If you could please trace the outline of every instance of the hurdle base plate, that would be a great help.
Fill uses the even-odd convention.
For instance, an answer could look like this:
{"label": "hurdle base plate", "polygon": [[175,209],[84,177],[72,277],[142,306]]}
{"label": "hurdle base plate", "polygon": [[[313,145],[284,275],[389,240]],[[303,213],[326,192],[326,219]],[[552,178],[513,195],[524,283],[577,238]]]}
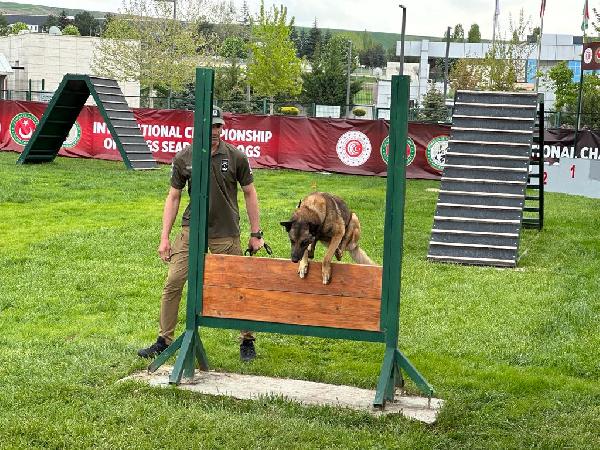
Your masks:
{"label": "hurdle base plate", "polygon": [[[178,388],[209,395],[227,396],[239,399],[253,400],[264,398],[279,397],[306,405],[330,406],[367,412],[375,416],[391,414],[400,414],[408,418],[429,424],[435,423],[439,411],[444,403],[441,399],[406,395],[398,389],[394,401],[387,401],[383,410],[372,407],[375,390],[365,389],[341,385],[333,385],[302,380],[276,378],[264,376],[224,373],[211,371],[207,372],[196,370],[193,378],[182,378]],[[172,367],[164,366],[153,373],[143,372],[135,373],[121,381],[132,380],[141,381],[156,387],[168,387]]]}

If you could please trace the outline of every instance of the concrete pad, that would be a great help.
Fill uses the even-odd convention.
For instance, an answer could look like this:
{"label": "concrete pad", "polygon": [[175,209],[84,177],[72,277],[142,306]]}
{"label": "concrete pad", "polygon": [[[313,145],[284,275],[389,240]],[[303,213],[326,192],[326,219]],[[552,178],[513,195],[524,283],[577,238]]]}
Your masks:
{"label": "concrete pad", "polygon": [[[424,397],[408,396],[397,390],[395,401],[386,403],[384,411],[373,408],[372,403],[375,396],[375,390],[363,389],[349,386],[320,383],[301,380],[273,378],[265,376],[247,375],[211,371],[207,372],[196,370],[194,377],[190,379],[183,378],[179,388],[204,394],[229,396],[239,399],[258,399],[262,397],[278,396],[307,405],[325,405],[362,411],[375,415],[392,414],[401,414],[408,418],[431,424],[436,421],[437,415],[443,404],[443,400],[435,398],[429,399]],[[135,380],[145,382],[151,386],[162,387],[169,387],[169,378],[172,368],[164,365],[156,372],[152,374],[145,372],[136,373],[122,380]]]}

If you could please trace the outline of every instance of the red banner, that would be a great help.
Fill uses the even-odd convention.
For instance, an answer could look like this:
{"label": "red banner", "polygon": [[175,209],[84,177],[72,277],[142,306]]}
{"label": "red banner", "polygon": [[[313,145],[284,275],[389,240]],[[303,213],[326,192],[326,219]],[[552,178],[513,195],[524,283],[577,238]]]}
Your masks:
{"label": "red banner", "polygon": [[[222,138],[245,152],[253,167],[274,168],[285,168],[308,171],[325,171],[352,174],[386,176],[387,166],[389,124],[382,120],[356,120],[257,115],[225,114],[226,125],[222,132]],[[133,112],[155,160],[168,164],[176,153],[191,143],[193,132],[193,112],[181,110],[163,110],[137,109]],[[439,179],[442,171],[450,127],[442,125],[410,123],[406,150],[407,158],[407,178]],[[113,160],[121,160],[120,155],[104,121],[96,107],[85,106],[60,151],[61,156],[82,157]],[[0,101],[0,150],[21,151],[30,138],[46,107],[47,103],[9,101]]]}

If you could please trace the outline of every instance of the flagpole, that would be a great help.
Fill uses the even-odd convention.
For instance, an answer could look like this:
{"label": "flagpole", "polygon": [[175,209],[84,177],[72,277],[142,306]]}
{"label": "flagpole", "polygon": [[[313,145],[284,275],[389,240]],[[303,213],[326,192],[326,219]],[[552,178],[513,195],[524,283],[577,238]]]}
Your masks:
{"label": "flagpole", "polygon": [[540,64],[541,54],[541,46],[543,31],[544,20],[545,10],[545,1],[543,0],[543,8],[541,11],[541,17],[540,32],[538,38],[538,48],[536,68],[536,74],[535,91],[538,92],[539,88],[539,81],[541,70]]}
{"label": "flagpole", "polygon": [[496,48],[495,47],[496,32],[497,24],[497,19],[499,10],[499,6],[498,4],[499,0],[496,0],[495,5],[494,15],[493,24],[493,30],[492,45],[492,49]]}
{"label": "flagpole", "polygon": [[580,70],[580,79],[578,96],[577,109],[575,129],[574,142],[574,149],[577,150],[577,145],[578,133],[580,126],[581,114],[582,102],[582,98],[583,78],[584,72],[583,68],[584,62],[584,48],[586,40],[586,32],[588,25],[589,16],[588,7],[588,0],[585,0],[582,25],[581,27],[583,32],[583,39],[581,55]]}

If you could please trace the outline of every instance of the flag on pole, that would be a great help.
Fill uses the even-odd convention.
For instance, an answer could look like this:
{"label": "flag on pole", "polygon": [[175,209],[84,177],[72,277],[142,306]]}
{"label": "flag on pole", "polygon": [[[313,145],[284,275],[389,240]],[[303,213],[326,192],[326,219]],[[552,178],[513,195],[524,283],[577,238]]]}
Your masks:
{"label": "flag on pole", "polygon": [[540,17],[541,18],[543,18],[545,10],[546,4],[546,0],[541,0]]}
{"label": "flag on pole", "polygon": [[582,31],[586,31],[588,27],[589,20],[588,1],[589,0],[585,0],[583,12],[583,20],[581,26]]}

